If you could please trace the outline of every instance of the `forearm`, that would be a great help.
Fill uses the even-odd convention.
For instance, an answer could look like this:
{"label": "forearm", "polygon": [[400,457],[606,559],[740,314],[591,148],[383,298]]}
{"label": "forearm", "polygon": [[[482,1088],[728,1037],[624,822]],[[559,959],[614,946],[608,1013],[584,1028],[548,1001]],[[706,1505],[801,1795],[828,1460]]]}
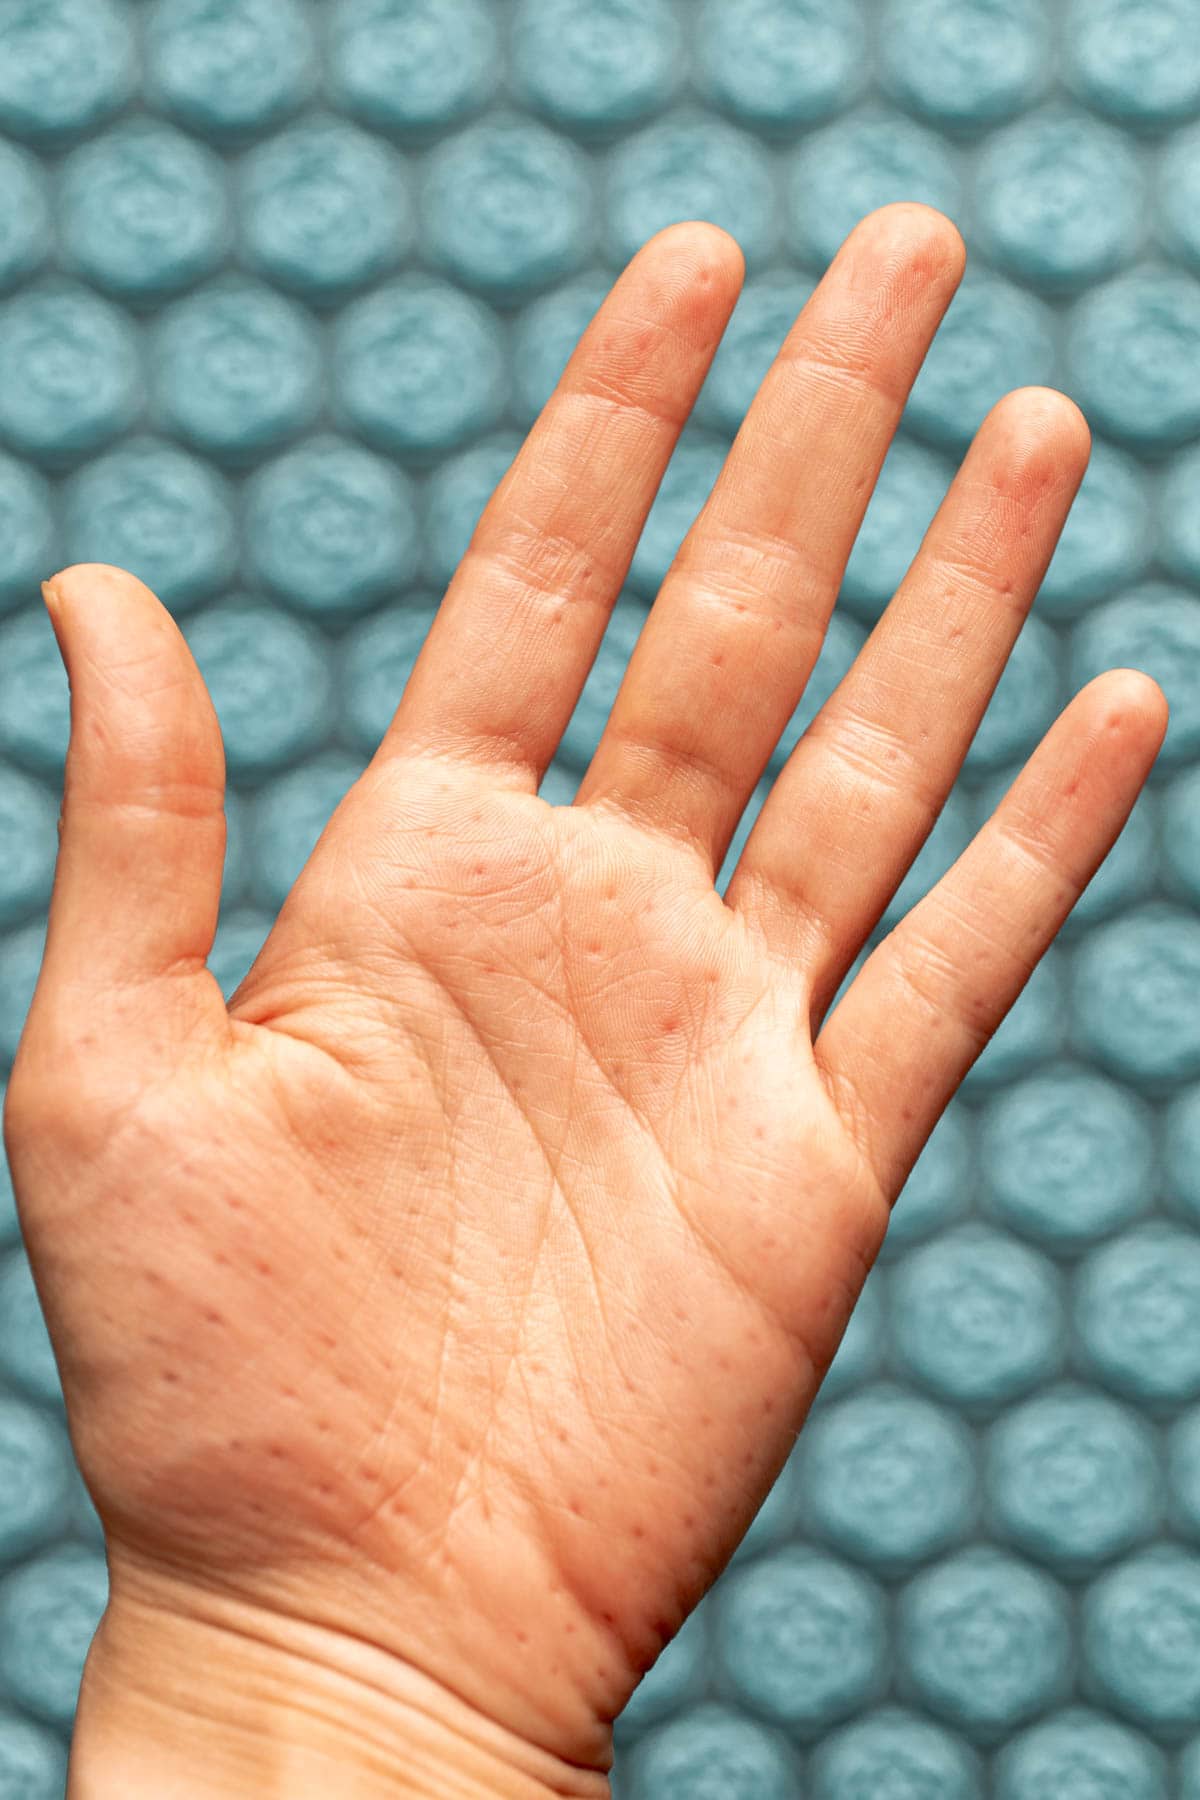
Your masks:
{"label": "forearm", "polygon": [[253,1627],[171,1617],[127,1604],[119,1611],[111,1604],[93,1643],[80,1687],[66,1800],[279,1800],[336,1795],[342,1800],[553,1800],[566,1795],[603,1800],[610,1790],[603,1776],[566,1769],[546,1752],[524,1744],[415,1671],[402,1671],[381,1689],[301,1650],[262,1641]]}

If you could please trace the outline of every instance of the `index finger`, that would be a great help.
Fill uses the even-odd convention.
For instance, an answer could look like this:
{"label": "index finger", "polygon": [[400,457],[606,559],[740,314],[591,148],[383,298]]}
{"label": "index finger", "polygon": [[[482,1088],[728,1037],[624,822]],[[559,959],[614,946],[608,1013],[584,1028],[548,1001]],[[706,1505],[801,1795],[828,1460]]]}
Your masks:
{"label": "index finger", "polygon": [[678,435],[688,417],[740,291],[744,265],[736,240],[714,224],[693,220],[669,226],[652,237],[630,261],[582,335],[544,409],[487,503],[442,602],[376,758],[424,752],[454,755],[492,768],[497,780],[535,791],[574,710]]}

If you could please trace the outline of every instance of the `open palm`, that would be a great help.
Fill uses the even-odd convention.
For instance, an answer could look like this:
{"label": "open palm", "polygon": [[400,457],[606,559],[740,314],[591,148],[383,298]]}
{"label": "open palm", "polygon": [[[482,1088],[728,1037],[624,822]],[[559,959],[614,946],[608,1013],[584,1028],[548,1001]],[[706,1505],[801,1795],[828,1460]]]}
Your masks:
{"label": "open palm", "polygon": [[661,231],[631,262],[583,336],[551,400],[484,512],[378,753],[332,817],[252,969],[227,1006],[206,963],[216,925],[224,843],[222,746],[210,699],[172,618],[137,580],[98,564],[63,572],[47,595],[72,680],[73,723],[59,863],[43,969],[13,1072],[5,1122],[23,1227],[61,1368],[75,1450],[106,1528],[113,1576],[311,1622],[398,1659],[578,1773],[578,1793],[602,1792],[614,1714],[730,1558],[786,1458],[880,1243],[891,1204],[935,1123],[1122,826],[1166,728],[1163,696],[1144,675],[1110,672],[1076,696],[968,852],[870,956],[836,1008],[829,1005],[935,821],[1038,586],[1088,458],[1088,429],[1070,401],[1044,388],[1008,395],[986,419],[893,604],[777,779],[723,898],[713,883],[745,807],[813,669],[850,550],[912,381],[963,270],[958,232],[930,208],[897,204],[870,216],[849,238],[784,343],[652,610],[575,804],[551,808],[537,791],[579,695],[663,472],[737,296],[742,260],[733,239],[699,221]]}

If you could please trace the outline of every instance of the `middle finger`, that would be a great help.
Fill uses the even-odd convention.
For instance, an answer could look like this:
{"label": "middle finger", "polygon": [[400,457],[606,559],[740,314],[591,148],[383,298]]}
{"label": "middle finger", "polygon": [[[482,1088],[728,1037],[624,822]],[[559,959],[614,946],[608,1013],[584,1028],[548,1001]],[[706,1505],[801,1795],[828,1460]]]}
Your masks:
{"label": "middle finger", "polygon": [[699,850],[715,877],[742,812],[806,684],[819,652],[850,551],[913,382],[964,270],[965,248],[953,222],[926,205],[896,202],[867,216],[851,233],[789,332],[742,423],[712,492],[679,548],[649,615],[575,804],[608,805]]}

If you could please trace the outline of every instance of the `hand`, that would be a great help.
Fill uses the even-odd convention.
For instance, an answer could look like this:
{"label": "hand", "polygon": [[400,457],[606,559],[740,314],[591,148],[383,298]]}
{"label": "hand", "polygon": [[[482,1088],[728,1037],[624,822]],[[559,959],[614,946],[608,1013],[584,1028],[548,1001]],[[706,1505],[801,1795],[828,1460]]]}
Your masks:
{"label": "hand", "polygon": [[614,1714],[730,1558],[784,1463],[880,1243],[892,1203],[938,1117],[1121,829],[1166,729],[1164,697],[1144,675],[1112,671],[1074,698],[966,854],[870,956],[834,1011],[829,1004],[938,815],[1043,574],[1089,456],[1088,428],[1068,398],[1038,387],[1008,395],[988,415],[886,616],[775,782],[723,899],[713,885],[738,821],[812,670],[854,538],[914,376],[964,269],[959,233],[932,209],[899,203],[858,225],[793,327],[662,587],[575,805],[551,808],[536,792],[580,692],[655,492],[739,291],[743,263],[733,239],[702,221],[664,229],[630,262],[580,341],[554,395],[484,511],[378,753],[336,810],[247,977],[227,1005],[206,963],[217,919],[224,846],[222,742],[208,694],[173,618],[134,577],[100,564],[68,568],[45,591],[73,689],[62,835],[43,967],[10,1081],[5,1128],[25,1238],[59,1362],[76,1456],[106,1530],[113,1593],[83,1687],[101,1694],[107,1655],[132,1689],[186,1711],[189,1689],[149,1648],[204,1637],[212,1681],[265,1645],[310,1696],[291,1721],[297,1740],[360,1696],[390,1754],[418,1719],[496,1761],[478,1792],[604,1794]]}

